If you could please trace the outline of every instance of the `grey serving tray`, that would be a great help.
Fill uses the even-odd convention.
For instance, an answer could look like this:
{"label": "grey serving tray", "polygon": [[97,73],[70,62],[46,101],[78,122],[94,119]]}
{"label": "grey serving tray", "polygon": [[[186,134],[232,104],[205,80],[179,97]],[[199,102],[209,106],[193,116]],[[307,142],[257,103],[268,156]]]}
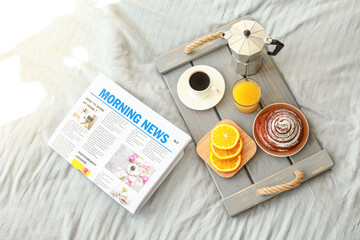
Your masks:
{"label": "grey serving tray", "polygon": [[[237,123],[252,139],[252,124],[257,113],[264,107],[273,103],[287,103],[299,107],[272,58],[263,50],[264,65],[260,71],[251,77],[260,83],[262,90],[262,97],[258,110],[251,114],[240,113],[236,108],[232,100],[231,89],[235,81],[244,77],[236,73],[231,66],[233,60],[225,39],[218,39],[201,46],[190,54],[184,54],[185,47],[188,43],[155,59],[156,66],[163,77],[186,124],[193,138],[196,143],[222,119],[230,119]],[[229,215],[233,216],[242,212],[277,195],[257,196],[256,190],[261,187],[281,184],[294,179],[293,171],[299,169],[303,171],[305,175],[303,182],[331,168],[334,164],[326,150],[322,149],[312,132],[310,127],[310,135],[306,145],[299,153],[287,158],[282,158],[271,156],[259,148],[253,158],[235,175],[228,179],[223,178],[218,175],[207,165],[209,171],[218,189],[225,207]],[[220,103],[211,109],[203,111],[192,110],[183,105],[177,94],[177,82],[183,71],[195,65],[208,65],[217,69],[224,76],[226,87],[225,95]],[[228,30],[234,22],[251,18],[246,16],[213,31]]]}

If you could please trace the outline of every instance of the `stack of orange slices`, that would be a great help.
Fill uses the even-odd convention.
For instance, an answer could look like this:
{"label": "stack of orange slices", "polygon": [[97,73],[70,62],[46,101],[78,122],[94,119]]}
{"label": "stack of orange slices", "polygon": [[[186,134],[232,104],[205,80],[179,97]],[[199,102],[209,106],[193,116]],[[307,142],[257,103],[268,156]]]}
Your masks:
{"label": "stack of orange slices", "polygon": [[211,148],[210,157],[210,163],[217,171],[222,172],[231,172],[236,170],[240,166],[241,160],[241,153],[243,146],[243,142],[238,130],[234,126],[227,124],[219,124],[212,129],[210,139],[210,150]]}

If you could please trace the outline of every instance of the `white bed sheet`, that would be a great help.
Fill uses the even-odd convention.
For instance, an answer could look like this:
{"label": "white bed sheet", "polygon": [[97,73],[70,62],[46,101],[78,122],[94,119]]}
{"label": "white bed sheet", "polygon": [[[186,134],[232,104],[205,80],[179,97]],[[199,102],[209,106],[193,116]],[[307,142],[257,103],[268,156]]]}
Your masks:
{"label": "white bed sheet", "polygon": [[[0,92],[3,96],[11,94],[22,104],[15,105],[11,96],[0,103],[2,109],[28,110],[27,114],[10,122],[3,123],[0,130],[0,239],[360,239],[360,170],[360,76],[359,71],[360,1],[287,1],[283,0],[262,2],[252,1],[173,1],[169,0],[133,1],[75,1],[70,12],[56,18],[43,28],[23,39],[10,50],[0,52],[0,71],[16,77],[3,77],[0,81]],[[184,157],[140,212],[133,216],[76,171],[46,145],[48,139],[70,108],[99,72],[104,73],[163,116],[187,132],[186,127],[163,80],[153,63],[154,58],[180,45],[247,14],[262,24],[270,35],[284,43],[286,47],[274,58],[288,85],[308,119],[319,142],[328,151],[335,163],[333,169],[303,184],[296,190],[285,193],[268,201],[233,218],[228,216],[221,202],[220,196],[203,162],[197,159],[193,141],[187,148]],[[1,110],[0,120],[9,116],[7,111]],[[39,104],[34,110],[28,103],[32,101]]]}

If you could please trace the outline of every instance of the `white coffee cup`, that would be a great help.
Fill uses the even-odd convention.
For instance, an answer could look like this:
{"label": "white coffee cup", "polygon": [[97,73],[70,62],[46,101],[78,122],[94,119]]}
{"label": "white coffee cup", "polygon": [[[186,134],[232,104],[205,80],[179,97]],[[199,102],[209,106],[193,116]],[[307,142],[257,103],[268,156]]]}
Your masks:
{"label": "white coffee cup", "polygon": [[219,93],[219,90],[213,85],[212,84],[211,80],[208,74],[202,71],[196,71],[190,75],[188,83],[189,84],[189,88],[194,95],[196,95],[200,97],[206,97],[213,91],[217,91],[215,92]]}

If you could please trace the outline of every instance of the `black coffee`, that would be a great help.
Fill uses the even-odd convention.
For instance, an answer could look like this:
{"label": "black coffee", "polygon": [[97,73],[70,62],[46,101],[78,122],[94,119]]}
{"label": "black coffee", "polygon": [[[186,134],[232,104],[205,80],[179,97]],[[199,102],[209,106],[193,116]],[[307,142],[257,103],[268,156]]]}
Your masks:
{"label": "black coffee", "polygon": [[189,83],[191,88],[197,91],[202,91],[206,89],[207,89],[210,84],[210,79],[208,75],[206,73],[202,72],[196,72],[190,76]]}

